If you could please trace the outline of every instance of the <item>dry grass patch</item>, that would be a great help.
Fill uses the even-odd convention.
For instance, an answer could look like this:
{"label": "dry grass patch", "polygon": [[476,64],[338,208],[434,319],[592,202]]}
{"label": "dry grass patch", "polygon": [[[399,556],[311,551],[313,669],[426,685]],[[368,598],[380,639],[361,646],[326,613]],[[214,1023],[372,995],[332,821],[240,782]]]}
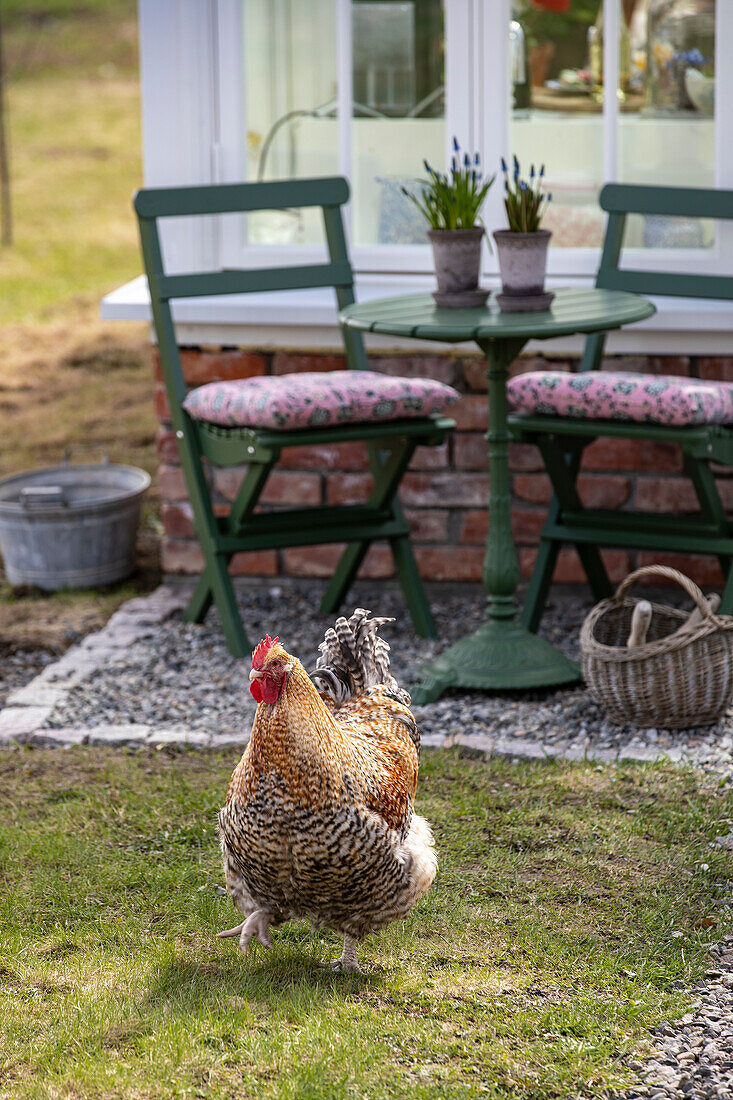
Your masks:
{"label": "dry grass patch", "polygon": [[[147,326],[100,323],[98,313],[101,295],[138,274],[141,268],[131,194],[141,181],[140,111],[135,0],[100,0],[81,6],[70,0],[8,1],[3,12],[9,82],[7,86],[13,196],[14,244],[0,252],[3,292],[0,304],[0,476],[61,462],[66,448],[86,445],[74,459],[97,461],[102,449],[114,460],[155,471],[153,387]],[[43,648],[58,652],[86,633],[101,626],[124,598],[155,583],[158,575],[157,501],[153,492],[145,509],[140,552],[140,573],[131,583],[100,593],[67,594],[50,599],[0,588],[0,649]]]}

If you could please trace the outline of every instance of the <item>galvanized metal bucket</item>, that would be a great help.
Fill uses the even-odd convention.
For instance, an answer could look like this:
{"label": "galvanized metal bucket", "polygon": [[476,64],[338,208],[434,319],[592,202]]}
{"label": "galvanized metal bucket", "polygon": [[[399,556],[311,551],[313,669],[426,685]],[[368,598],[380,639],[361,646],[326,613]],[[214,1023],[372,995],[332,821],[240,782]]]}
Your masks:
{"label": "galvanized metal bucket", "polygon": [[7,580],[12,585],[33,585],[48,591],[71,587],[90,587],[112,583],[128,576],[135,567],[135,547],[142,498],[150,484],[150,476],[139,468],[108,463],[71,465],[67,458],[63,465],[13,476],[0,480],[0,544]]}

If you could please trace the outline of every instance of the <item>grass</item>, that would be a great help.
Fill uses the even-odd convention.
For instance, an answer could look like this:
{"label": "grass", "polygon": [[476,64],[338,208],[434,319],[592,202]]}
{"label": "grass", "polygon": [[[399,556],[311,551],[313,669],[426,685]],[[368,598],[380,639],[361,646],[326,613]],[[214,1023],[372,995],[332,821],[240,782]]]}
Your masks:
{"label": "grass", "polygon": [[140,102],[134,0],[119,2],[75,7],[54,3],[26,5],[27,17],[11,12],[6,33],[7,65],[10,79],[7,91],[15,236],[13,246],[0,251],[0,276],[4,290],[0,302],[0,324],[43,321],[68,315],[70,303],[95,305],[104,293],[140,272],[140,261],[130,195],[141,182]]}
{"label": "grass", "polygon": [[86,749],[61,753],[21,750],[4,757],[0,791],[0,1098],[116,1097],[409,1098],[445,1097],[542,1098],[600,1094],[630,1077],[626,1061],[656,1023],[681,1014],[689,1000],[669,986],[675,979],[690,984],[707,964],[706,944],[729,933],[728,910],[716,904],[733,874],[732,856],[709,843],[732,826],[733,793],[700,774],[658,766],[607,768],[567,764],[513,766],[442,753],[427,754],[422,771],[418,806],[434,824],[442,861],[437,885],[409,920],[367,940],[360,951],[365,977],[332,976],[317,965],[340,949],[335,936],[292,924],[274,932],[274,950],[242,957],[230,941],[215,941],[214,932],[233,923],[230,901],[215,891],[221,877],[213,823],[234,761],[229,756],[159,753],[131,755]]}
{"label": "grass", "polygon": [[[3,4],[3,25],[8,74],[7,97],[11,156],[14,244],[0,251],[0,411],[4,428],[0,437],[0,476],[60,462],[68,447],[76,447],[74,461],[97,460],[101,451],[153,473],[157,466],[154,441],[156,427],[147,325],[105,324],[98,320],[99,299],[108,291],[138,274],[142,268],[130,196],[142,179],[136,0],[94,0],[82,5],[72,0],[10,0]],[[100,592],[67,593],[49,599],[0,587],[0,645],[61,649],[79,634],[99,626],[132,589],[127,585]],[[131,582],[136,589],[148,587],[157,575],[157,498],[152,493],[144,513],[140,575]]]}
{"label": "grass", "polygon": [[66,0],[27,4],[13,0],[7,6],[6,50],[11,78],[8,93],[15,227],[15,243],[0,252],[0,403],[4,427],[0,443],[0,475],[59,460],[69,445],[105,446],[113,460],[134,462],[151,471],[155,468],[153,386],[146,325],[102,324],[96,316],[102,294],[141,272],[141,262],[130,195],[141,180],[139,97],[134,0],[101,0],[79,7]]}

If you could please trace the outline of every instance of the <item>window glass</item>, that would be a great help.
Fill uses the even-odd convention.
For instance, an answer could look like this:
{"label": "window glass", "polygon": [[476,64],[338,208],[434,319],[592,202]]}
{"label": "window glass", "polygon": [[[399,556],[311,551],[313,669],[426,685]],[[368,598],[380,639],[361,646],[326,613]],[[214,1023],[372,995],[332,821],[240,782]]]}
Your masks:
{"label": "window glass", "polygon": [[[627,6],[632,63],[640,101],[634,112],[620,119],[618,179],[623,182],[683,186],[714,187],[715,41],[715,0],[652,0]],[[646,247],[700,248],[714,244],[714,223],[706,219],[649,217],[629,219],[627,244]]]}
{"label": "window glass", "polygon": [[[510,152],[517,155],[524,169],[545,162],[547,184],[554,197],[543,224],[552,230],[554,247],[597,247],[602,241],[603,221],[597,202],[607,166],[604,161],[604,12],[601,0],[513,0],[510,34],[511,109]],[[714,186],[714,114],[715,0],[611,0],[618,5],[619,53],[617,160],[612,176],[620,182],[686,186]],[[713,226],[699,219],[670,219],[652,217],[628,219],[627,243],[643,247],[706,247],[714,242]]]}
{"label": "window glass", "polygon": [[510,59],[510,102],[509,153],[518,156],[523,174],[528,175],[532,163],[537,171],[544,163],[546,186],[553,197],[542,224],[553,231],[552,247],[598,247],[603,237],[603,219],[598,206],[598,194],[603,182],[603,89],[602,66],[603,17],[601,0],[513,0],[509,37]]}
{"label": "window glass", "polygon": [[[335,0],[243,0],[245,104],[248,181],[338,174],[336,23]],[[259,213],[248,218],[248,241],[252,244],[299,244],[322,240],[321,216],[319,211],[283,211]]]}
{"label": "window glass", "polygon": [[443,10],[441,0],[352,0],[353,75],[353,121],[352,136],[353,240],[356,245],[398,245],[426,243],[426,226],[418,211],[402,193],[401,188],[424,176],[423,158],[441,168],[445,161],[444,54]]}

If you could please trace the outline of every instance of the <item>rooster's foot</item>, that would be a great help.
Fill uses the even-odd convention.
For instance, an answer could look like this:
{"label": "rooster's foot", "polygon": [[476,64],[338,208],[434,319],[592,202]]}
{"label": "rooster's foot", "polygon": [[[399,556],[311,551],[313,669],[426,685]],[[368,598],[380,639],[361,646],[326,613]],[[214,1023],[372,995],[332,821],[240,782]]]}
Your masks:
{"label": "rooster's foot", "polygon": [[357,963],[350,965],[345,965],[340,957],[339,959],[326,962],[320,964],[321,967],[332,972],[345,974],[349,974],[358,976],[364,973]]}
{"label": "rooster's foot", "polygon": [[240,935],[244,927],[245,921],[230,929],[222,931],[216,934],[216,938],[232,938]]}
{"label": "rooster's foot", "polygon": [[269,928],[273,918],[271,913],[264,909],[260,909],[250,914],[242,924],[239,945],[241,950],[246,953],[250,942],[254,936],[266,948],[272,948]]}
{"label": "rooster's foot", "polygon": [[329,963],[321,964],[326,968],[336,972],[352,974],[361,974],[362,972],[358,964],[356,950],[356,940],[349,936],[345,936],[343,952],[340,958]]}

